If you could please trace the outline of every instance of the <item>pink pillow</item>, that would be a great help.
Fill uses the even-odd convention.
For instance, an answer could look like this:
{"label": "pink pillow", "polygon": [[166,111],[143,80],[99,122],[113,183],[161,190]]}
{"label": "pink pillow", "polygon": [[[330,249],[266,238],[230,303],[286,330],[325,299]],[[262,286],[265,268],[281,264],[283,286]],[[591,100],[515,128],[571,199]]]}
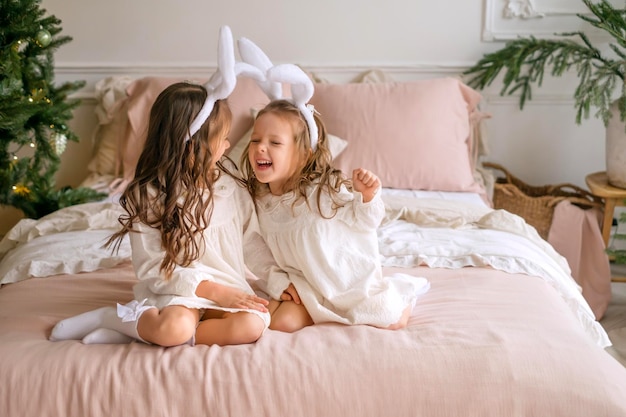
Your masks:
{"label": "pink pillow", "polygon": [[321,115],[328,131],[348,141],[349,145],[335,160],[335,166],[347,173],[358,167],[370,169],[380,177],[384,187],[406,189],[473,192],[484,193],[484,188],[474,180],[471,135],[470,114],[475,111],[481,95],[454,78],[438,78],[411,82],[363,83],[353,84],[316,84],[315,93],[310,102]]}

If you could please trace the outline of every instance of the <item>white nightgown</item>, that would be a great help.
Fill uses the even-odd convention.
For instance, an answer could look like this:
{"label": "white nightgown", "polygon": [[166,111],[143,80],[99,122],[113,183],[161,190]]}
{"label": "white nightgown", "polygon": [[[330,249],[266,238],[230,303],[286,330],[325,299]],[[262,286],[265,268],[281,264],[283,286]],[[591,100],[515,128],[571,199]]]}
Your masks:
{"label": "white nightgown", "polygon": [[[369,203],[363,203],[362,194],[342,188],[338,197],[345,205],[339,209],[335,217],[329,219],[320,217],[316,202],[316,185],[308,190],[308,205],[303,198],[292,207],[295,197],[293,191],[277,197],[268,193],[257,200],[257,213],[262,233],[278,265],[287,275],[274,274],[270,276],[266,290],[272,298],[278,299],[291,282],[296,289],[305,307],[315,323],[336,322],[347,324],[366,324],[385,327],[398,322],[406,306],[413,306],[418,296],[429,290],[429,282],[424,278],[401,274],[386,277],[382,275],[376,230],[386,212],[379,192]],[[323,194],[321,203],[322,211],[327,218],[330,214],[332,202],[328,194]]]}
{"label": "white nightgown", "polygon": [[165,280],[163,274],[159,269],[165,253],[161,246],[160,232],[142,223],[133,224],[133,228],[140,233],[129,232],[132,255],[132,262],[136,275],[140,282],[134,286],[134,295],[137,300],[147,299],[146,304],[155,306],[160,309],[170,305],[182,305],[192,308],[231,311],[247,311],[260,315],[269,326],[269,313],[262,313],[255,310],[234,309],[221,307],[211,300],[196,296],[195,291],[200,282],[207,280],[234,287],[251,294],[255,293],[246,279],[244,258],[249,269],[260,278],[265,279],[272,270],[276,270],[274,261],[270,252],[260,235],[253,201],[247,190],[237,184],[232,177],[223,173],[214,186],[214,204],[209,226],[204,232],[204,251],[200,258],[187,267],[176,266],[169,280]]}

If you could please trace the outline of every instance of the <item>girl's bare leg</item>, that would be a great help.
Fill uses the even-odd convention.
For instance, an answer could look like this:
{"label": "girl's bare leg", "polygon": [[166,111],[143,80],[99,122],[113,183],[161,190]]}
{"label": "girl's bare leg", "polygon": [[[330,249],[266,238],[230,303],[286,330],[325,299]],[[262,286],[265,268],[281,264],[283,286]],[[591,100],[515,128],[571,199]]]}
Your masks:
{"label": "girl's bare leg", "polygon": [[258,340],[265,329],[265,323],[261,317],[254,313],[242,312],[231,313],[211,311],[204,315],[205,319],[201,321],[197,327],[195,335],[197,344],[211,345],[216,344],[222,346],[252,343]]}
{"label": "girl's bare leg", "polygon": [[181,345],[188,342],[195,335],[196,327],[200,319],[200,312],[196,309],[192,309],[182,306],[168,306],[159,311],[155,308],[145,311],[141,316],[137,324],[137,332],[142,339],[153,344],[166,347]]}
{"label": "girl's bare leg", "polygon": [[283,302],[276,300],[272,299],[269,301],[268,310],[269,312],[271,317],[273,317],[275,312],[281,304]]}
{"label": "girl's bare leg", "polygon": [[[280,331],[292,333],[310,325],[314,324],[312,319],[303,304],[297,304],[292,301],[281,301],[271,300],[269,306],[271,317],[270,329]],[[274,305],[274,303],[278,303],[279,305]]]}

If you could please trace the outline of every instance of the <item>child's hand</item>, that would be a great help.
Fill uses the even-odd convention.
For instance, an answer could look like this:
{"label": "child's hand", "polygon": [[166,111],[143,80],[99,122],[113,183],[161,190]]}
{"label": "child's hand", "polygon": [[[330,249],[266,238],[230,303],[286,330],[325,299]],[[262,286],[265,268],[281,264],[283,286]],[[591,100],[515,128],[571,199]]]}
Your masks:
{"label": "child's hand", "polygon": [[247,293],[238,289],[222,285],[216,284],[220,287],[215,287],[211,298],[210,299],[222,307],[231,308],[240,308],[257,310],[262,312],[266,312],[269,310],[265,307],[270,303],[268,301],[256,295]]}
{"label": "child's hand", "polygon": [[296,304],[301,304],[301,301],[298,293],[293,284],[289,284],[288,288],[284,290],[282,294],[281,295],[281,301],[292,301]]}
{"label": "child's hand", "polygon": [[358,168],[353,171],[352,181],[354,190],[360,192],[363,196],[363,201],[367,203],[372,200],[377,192],[381,185],[380,179],[376,175],[370,171],[362,168]]}

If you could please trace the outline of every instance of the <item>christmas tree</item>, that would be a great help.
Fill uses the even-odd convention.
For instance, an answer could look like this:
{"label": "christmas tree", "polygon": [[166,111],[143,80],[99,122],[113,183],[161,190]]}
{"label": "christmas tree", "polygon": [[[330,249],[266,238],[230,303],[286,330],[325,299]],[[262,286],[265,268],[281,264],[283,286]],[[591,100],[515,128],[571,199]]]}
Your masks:
{"label": "christmas tree", "polygon": [[69,94],[84,86],[84,81],[68,82],[58,86],[54,84],[54,70],[53,53],[62,45],[72,40],[70,36],[59,36],[61,21],[54,16],[46,15],[46,10],[40,7],[41,0],[0,0],[0,205],[14,206],[22,211],[26,217],[38,218],[63,207],[94,200],[103,196],[99,193],[89,188],[57,189],[54,177],[59,167],[61,155],[68,140],[77,141],[76,135],[66,125],[72,116],[72,110],[79,105],[79,100],[67,98]]}

